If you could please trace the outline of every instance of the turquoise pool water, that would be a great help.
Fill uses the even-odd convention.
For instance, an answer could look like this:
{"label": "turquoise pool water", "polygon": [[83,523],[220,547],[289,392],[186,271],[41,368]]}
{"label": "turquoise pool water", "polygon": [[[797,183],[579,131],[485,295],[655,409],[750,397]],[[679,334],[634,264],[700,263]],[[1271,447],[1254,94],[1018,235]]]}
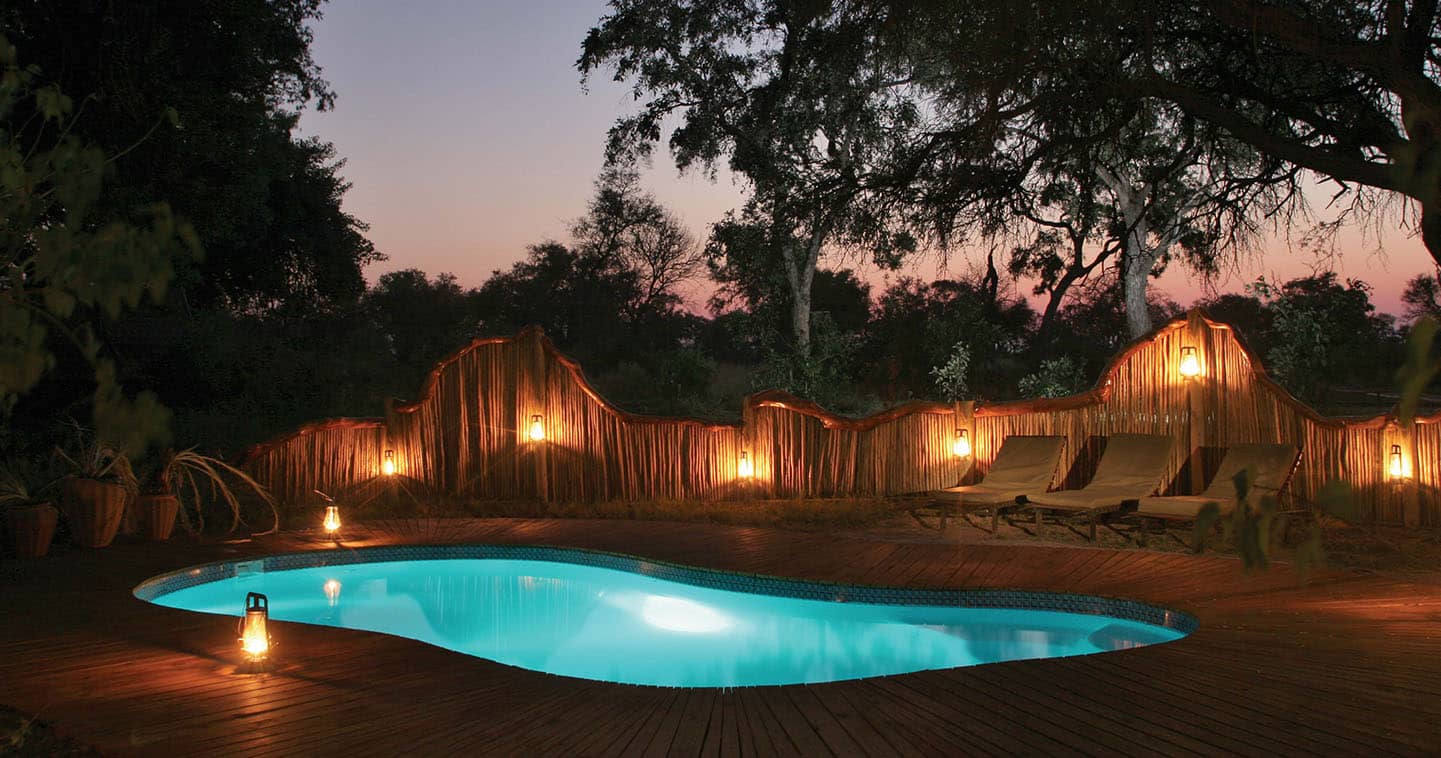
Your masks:
{"label": "turquoise pool water", "polygon": [[525,669],[609,682],[680,687],[726,687],[826,682],[1015,660],[1092,654],[1166,642],[1185,636],[1175,629],[1105,616],[1054,611],[826,601],[715,589],[609,568],[554,561],[487,559],[385,561],[249,572],[147,597],[160,605],[208,613],[240,615],[246,592],[267,594],[272,619],[390,633]]}

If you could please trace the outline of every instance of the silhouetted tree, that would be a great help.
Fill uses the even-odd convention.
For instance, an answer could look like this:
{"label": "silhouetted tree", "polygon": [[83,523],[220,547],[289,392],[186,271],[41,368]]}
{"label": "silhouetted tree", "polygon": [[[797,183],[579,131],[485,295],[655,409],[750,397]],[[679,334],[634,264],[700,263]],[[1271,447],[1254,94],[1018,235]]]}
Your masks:
{"label": "silhouetted tree", "polygon": [[[712,170],[723,162],[748,183],[749,199],[729,223],[747,226],[760,238],[750,251],[776,260],[775,270],[790,293],[789,331],[794,354],[803,361],[810,353],[813,279],[824,250],[839,244],[866,250],[879,265],[892,266],[917,246],[887,205],[873,202],[866,178],[873,164],[889,159],[895,137],[919,118],[887,58],[879,56],[870,10],[859,5],[724,2],[695,4],[678,0],[613,0],[610,13],[587,35],[578,65],[584,77],[609,66],[617,81],[631,83],[640,111],[619,120],[609,133],[608,161],[625,163],[649,154],[670,124],[669,146],[678,168]],[[713,254],[728,254],[732,248],[711,246]]]}

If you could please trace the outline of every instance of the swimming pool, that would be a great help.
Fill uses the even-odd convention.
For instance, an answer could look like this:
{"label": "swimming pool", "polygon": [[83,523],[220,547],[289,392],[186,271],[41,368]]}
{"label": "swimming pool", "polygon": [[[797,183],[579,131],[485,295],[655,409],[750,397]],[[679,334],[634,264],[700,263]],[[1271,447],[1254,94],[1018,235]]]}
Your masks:
{"label": "swimming pool", "polygon": [[1195,629],[1191,616],[1138,603],[1067,594],[992,590],[950,591],[857,587],[716,572],[619,555],[572,549],[507,546],[419,546],[289,554],[242,562],[208,564],[152,578],[135,589],[135,596],[161,605],[206,613],[239,615],[247,592],[267,594],[272,619],[387,633],[540,672],[620,683],[680,687],[728,687],[826,682],[1015,660],[1100,653],[1174,641]]}

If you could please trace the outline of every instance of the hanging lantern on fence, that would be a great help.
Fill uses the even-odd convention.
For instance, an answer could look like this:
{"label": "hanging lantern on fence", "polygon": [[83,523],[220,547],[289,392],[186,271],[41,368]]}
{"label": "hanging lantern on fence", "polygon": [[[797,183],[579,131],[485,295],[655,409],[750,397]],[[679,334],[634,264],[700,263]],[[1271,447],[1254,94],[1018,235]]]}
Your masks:
{"label": "hanging lantern on fence", "polygon": [[268,597],[262,593],[249,592],[245,600],[244,614],[240,623],[240,636],[239,640],[242,650],[249,661],[256,663],[264,661],[268,656],[272,641],[267,628],[268,618]]}
{"label": "hanging lantern on fence", "polygon": [[753,475],[753,468],[752,463],[748,456],[748,452],[743,450],[740,454],[738,465],[738,475],[742,478],[751,478]]}
{"label": "hanging lantern on fence", "polygon": [[533,414],[530,418],[530,422],[528,430],[528,436],[531,441],[542,441],[545,437],[545,432],[541,414]]}
{"label": "hanging lantern on fence", "polygon": [[1183,377],[1190,378],[1195,378],[1201,374],[1201,368],[1197,348],[1193,346],[1186,346],[1181,348],[1181,359],[1179,365],[1179,371]]}
{"label": "hanging lantern on fence", "polygon": [[330,535],[337,533],[341,526],[341,521],[338,506],[329,504],[326,508],[323,523],[323,527],[326,533]]}
{"label": "hanging lantern on fence", "polygon": [[957,457],[965,457],[970,456],[972,451],[967,429],[956,429],[956,437],[952,449],[953,455]]}
{"label": "hanging lantern on fence", "polygon": [[394,450],[390,449],[385,449],[381,466],[382,474],[386,476],[393,476],[396,472],[396,467]]}
{"label": "hanging lantern on fence", "polygon": [[1405,471],[1401,446],[1398,444],[1391,445],[1389,456],[1388,472],[1392,479],[1401,479],[1405,477]]}

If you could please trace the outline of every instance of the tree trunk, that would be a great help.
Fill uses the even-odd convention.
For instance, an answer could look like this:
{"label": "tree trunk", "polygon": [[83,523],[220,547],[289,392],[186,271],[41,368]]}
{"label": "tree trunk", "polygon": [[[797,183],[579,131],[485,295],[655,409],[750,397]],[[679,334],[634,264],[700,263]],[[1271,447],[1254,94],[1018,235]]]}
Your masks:
{"label": "tree trunk", "polygon": [[1130,338],[1137,339],[1151,332],[1153,327],[1148,308],[1146,294],[1150,271],[1155,260],[1132,233],[1127,240],[1122,266],[1123,302]]}
{"label": "tree trunk", "polygon": [[1441,207],[1423,204],[1420,224],[1422,240],[1436,265],[1441,269]]}
{"label": "tree trunk", "polygon": [[1130,181],[1119,173],[1097,168],[1097,175],[1111,189],[1125,225],[1125,233],[1121,264],[1123,302],[1130,338],[1137,339],[1151,332],[1153,328],[1146,300],[1146,293],[1150,272],[1162,248],[1153,249],[1148,246],[1150,231],[1147,221],[1146,212],[1151,190],[1145,186],[1133,186]]}
{"label": "tree trunk", "polygon": [[812,302],[812,287],[820,249],[823,239],[823,231],[811,235],[803,251],[799,245],[791,244],[784,248],[784,268],[791,295],[791,312],[792,328],[797,357],[810,357],[811,340],[810,321]]}

